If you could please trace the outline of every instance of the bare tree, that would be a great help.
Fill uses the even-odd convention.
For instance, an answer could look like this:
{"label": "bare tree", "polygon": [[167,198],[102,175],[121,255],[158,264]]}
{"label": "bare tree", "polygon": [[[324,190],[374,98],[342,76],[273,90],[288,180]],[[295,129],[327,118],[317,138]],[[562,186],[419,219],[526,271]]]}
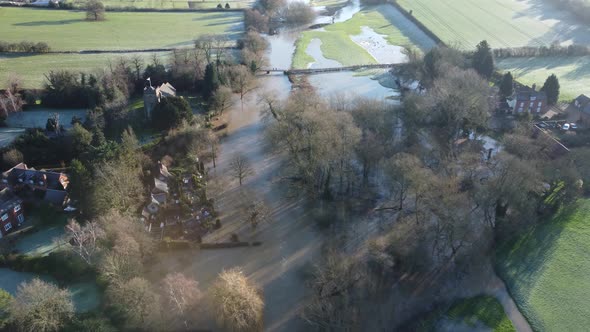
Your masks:
{"label": "bare tree", "polygon": [[265,222],[269,222],[271,219],[271,210],[267,206],[262,200],[255,200],[247,207],[246,212],[247,220],[250,225],[252,229],[256,229],[259,224]]}
{"label": "bare tree", "polygon": [[144,61],[141,55],[137,54],[136,54],[131,57],[131,63],[133,67],[135,73],[135,77],[138,82],[141,78],[144,67]]}
{"label": "bare tree", "polygon": [[15,165],[24,161],[24,158],[22,153],[18,150],[13,148],[7,151],[2,154],[2,159],[5,164],[11,165]]}
{"label": "bare tree", "polygon": [[7,80],[7,88],[4,92],[0,94],[0,108],[1,116],[5,118],[11,113],[18,112],[22,110],[24,103],[19,92],[21,84],[21,78],[14,74],[10,74]]}
{"label": "bare tree", "polygon": [[257,88],[253,74],[246,66],[242,65],[232,66],[229,72],[231,83],[232,89],[235,93],[239,93],[240,97],[241,105],[241,109],[243,112],[243,100],[245,95]]}
{"label": "bare tree", "polygon": [[101,21],[105,19],[105,10],[104,6],[102,2],[98,0],[88,0],[86,4],[86,19],[90,21]]}
{"label": "bare tree", "polygon": [[213,167],[216,168],[217,150],[218,152],[219,144],[219,139],[217,135],[213,132],[209,131],[206,138],[207,143],[209,146],[210,157],[211,157],[213,163]]}
{"label": "bare tree", "polygon": [[81,257],[87,264],[92,265],[100,250],[99,241],[104,238],[106,234],[100,225],[94,221],[89,221],[82,227],[76,220],[71,219],[66,226],[66,235],[70,238],[71,250]]}
{"label": "bare tree", "polygon": [[227,271],[223,271],[210,289],[210,293],[212,308],[215,314],[218,324],[231,331],[262,331],[263,325],[263,316],[264,302],[258,290],[247,278],[240,269],[232,269]]}
{"label": "bare tree", "polygon": [[141,258],[140,246],[130,234],[122,233],[115,238],[114,246],[104,255],[99,263],[99,271],[103,277],[111,283],[117,285],[119,285],[139,275],[143,269]]}
{"label": "bare tree", "polygon": [[176,317],[182,321],[183,325],[187,328],[191,313],[194,314],[202,297],[202,293],[199,289],[197,281],[187,277],[180,273],[169,273],[163,280],[163,287],[162,289],[167,306],[167,307]]}
{"label": "bare tree", "polygon": [[22,283],[19,287],[10,307],[10,315],[16,329],[23,332],[47,332],[60,331],[68,321],[72,319],[74,315],[74,307],[69,290],[61,289],[54,285],[36,278],[29,282]]}
{"label": "bare tree", "polygon": [[233,97],[231,88],[224,85],[221,85],[213,94],[211,98],[210,106],[214,113],[220,115],[226,110],[232,106],[232,97]]}
{"label": "bare tree", "polygon": [[154,291],[154,287],[144,278],[136,277],[119,285],[112,285],[107,290],[107,299],[112,308],[124,315],[127,327],[132,330],[152,331],[159,330],[158,326],[162,321],[159,295]]}
{"label": "bare tree", "polygon": [[212,61],[212,52],[214,47],[215,41],[214,43],[215,36],[211,35],[203,35],[196,39],[194,43],[196,49],[200,50],[204,53],[207,64],[211,63]]}
{"label": "bare tree", "polygon": [[331,331],[347,331],[354,330],[360,322],[358,318],[358,311],[354,305],[354,297],[355,289],[360,281],[364,279],[364,270],[359,265],[355,257],[346,256],[330,252],[323,263],[315,266],[311,283],[312,295],[302,315],[306,321],[322,330]]}
{"label": "bare tree", "polygon": [[250,163],[246,157],[240,154],[234,155],[230,164],[230,169],[231,175],[239,181],[239,185],[241,186],[245,178],[253,174],[253,171],[250,165]]}

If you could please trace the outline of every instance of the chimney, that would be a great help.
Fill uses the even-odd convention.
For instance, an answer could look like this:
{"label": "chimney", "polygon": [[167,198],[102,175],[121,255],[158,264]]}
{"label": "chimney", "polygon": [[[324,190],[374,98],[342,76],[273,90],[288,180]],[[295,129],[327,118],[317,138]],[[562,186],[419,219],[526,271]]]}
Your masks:
{"label": "chimney", "polygon": [[535,91],[536,91],[536,84],[533,84],[532,86],[532,90]]}

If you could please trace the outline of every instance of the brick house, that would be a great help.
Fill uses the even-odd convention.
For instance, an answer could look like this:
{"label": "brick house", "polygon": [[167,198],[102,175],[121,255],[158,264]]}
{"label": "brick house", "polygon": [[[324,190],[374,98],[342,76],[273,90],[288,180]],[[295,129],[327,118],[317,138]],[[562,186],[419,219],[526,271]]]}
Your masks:
{"label": "brick house", "polygon": [[575,99],[570,103],[566,109],[566,113],[568,114],[568,119],[574,119],[574,121],[578,121],[582,122],[586,124],[590,124],[590,98],[582,94]]}
{"label": "brick house", "polygon": [[0,184],[0,190],[7,189],[23,197],[30,195],[52,204],[58,207],[63,207],[69,202],[69,198],[67,190],[69,185],[69,178],[65,173],[40,170],[36,170],[33,168],[28,168],[26,164],[20,163],[7,171],[2,173]]}
{"label": "brick house", "polygon": [[535,88],[523,87],[516,91],[514,96],[509,100],[507,101],[513,114],[529,113],[534,114],[543,114],[546,112],[548,104],[547,103],[547,97],[545,93],[546,92],[538,91],[537,92]]}
{"label": "brick house", "polygon": [[25,218],[24,217],[22,205],[22,200],[12,193],[9,189],[6,188],[0,191],[0,238],[19,228],[24,222]]}

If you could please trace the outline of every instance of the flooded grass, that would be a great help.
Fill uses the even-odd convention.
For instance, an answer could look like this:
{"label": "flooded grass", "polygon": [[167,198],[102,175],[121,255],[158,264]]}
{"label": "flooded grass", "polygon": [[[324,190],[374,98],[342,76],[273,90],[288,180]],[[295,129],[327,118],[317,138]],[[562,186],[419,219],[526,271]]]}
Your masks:
{"label": "flooded grass", "polygon": [[[405,47],[416,47],[422,49],[429,49],[435,43],[404,17],[393,7],[388,4],[364,9],[354,15],[350,20],[326,26],[323,31],[315,30],[303,32],[297,43],[293,63],[293,68],[306,68],[313,61],[306,51],[309,44],[313,39],[319,39],[323,42],[321,49],[325,57],[339,62],[343,65],[351,65],[376,63],[380,60],[371,55],[369,50],[390,45]],[[372,43],[365,48],[354,41],[351,36],[363,36],[363,26],[368,28],[378,36],[382,36],[381,40],[374,37]],[[402,52],[400,47],[397,52]]]}

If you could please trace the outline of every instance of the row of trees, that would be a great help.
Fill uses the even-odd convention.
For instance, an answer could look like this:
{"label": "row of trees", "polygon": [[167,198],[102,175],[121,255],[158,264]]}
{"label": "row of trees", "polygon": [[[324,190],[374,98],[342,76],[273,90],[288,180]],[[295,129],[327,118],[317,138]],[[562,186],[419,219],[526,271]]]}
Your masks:
{"label": "row of trees", "polygon": [[38,53],[46,53],[51,50],[48,44],[44,42],[38,42],[36,43],[28,41],[23,41],[16,43],[12,43],[0,41],[0,52],[15,52]]}

